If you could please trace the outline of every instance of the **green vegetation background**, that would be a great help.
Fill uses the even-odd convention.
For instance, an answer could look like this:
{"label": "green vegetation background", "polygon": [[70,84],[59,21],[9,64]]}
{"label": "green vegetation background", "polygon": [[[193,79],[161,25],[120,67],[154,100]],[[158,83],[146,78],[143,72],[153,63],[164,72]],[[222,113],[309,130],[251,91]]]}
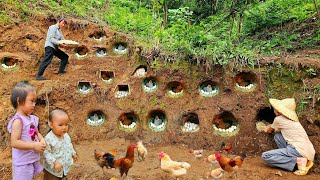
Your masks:
{"label": "green vegetation background", "polygon": [[290,52],[303,47],[312,47],[320,45],[319,12],[319,3],[315,0],[197,0],[107,0],[44,0],[40,1],[34,0],[2,0],[0,4],[1,11],[0,16],[0,25],[6,25],[19,20],[27,21],[34,15],[47,14],[71,16],[97,22],[101,25],[107,25],[113,29],[131,34],[139,43],[145,47],[156,48],[165,54],[162,60],[169,61],[176,61],[185,60],[192,63],[217,64],[223,65],[234,59],[241,59],[253,64],[259,55],[278,55],[284,52]]}

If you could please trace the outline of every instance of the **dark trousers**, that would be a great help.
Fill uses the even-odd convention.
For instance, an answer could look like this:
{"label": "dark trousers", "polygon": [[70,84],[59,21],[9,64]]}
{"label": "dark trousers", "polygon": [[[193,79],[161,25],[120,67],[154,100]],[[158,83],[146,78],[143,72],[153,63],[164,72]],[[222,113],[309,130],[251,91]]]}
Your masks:
{"label": "dark trousers", "polygon": [[59,49],[55,49],[51,47],[45,47],[45,55],[40,65],[37,76],[42,76],[44,72],[47,67],[51,62],[53,58],[53,56],[55,56],[59,58],[61,60],[59,69],[58,73],[63,73],[64,70],[68,62],[68,60],[69,56],[65,53]]}

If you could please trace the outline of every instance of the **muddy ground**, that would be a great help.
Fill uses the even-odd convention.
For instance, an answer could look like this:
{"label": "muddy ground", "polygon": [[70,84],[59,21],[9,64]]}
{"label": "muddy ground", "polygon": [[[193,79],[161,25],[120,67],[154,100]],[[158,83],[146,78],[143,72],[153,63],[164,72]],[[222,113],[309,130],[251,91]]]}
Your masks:
{"label": "muddy ground", "polygon": [[[35,114],[40,117],[40,131],[45,135],[48,131],[47,120],[48,112],[56,108],[61,108],[66,110],[71,119],[69,132],[81,157],[70,176],[74,177],[103,178],[98,166],[94,164],[94,160],[92,155],[93,149],[108,149],[112,147],[123,149],[131,141],[142,139],[150,149],[150,155],[148,161],[151,165],[146,167],[144,162],[137,162],[132,170],[132,179],[145,179],[151,176],[161,179],[168,178],[156,167],[159,163],[156,154],[159,149],[165,150],[174,158],[189,161],[193,166],[187,178],[192,179],[200,179],[209,168],[205,163],[192,159],[188,153],[184,153],[187,148],[217,150],[222,142],[233,142],[232,154],[238,154],[245,153],[249,156],[243,168],[238,174],[240,179],[249,178],[255,179],[266,178],[276,179],[280,177],[274,173],[278,170],[268,168],[257,158],[264,151],[275,147],[272,136],[257,132],[255,124],[262,119],[257,117],[261,109],[269,107],[267,93],[275,98],[295,97],[298,102],[306,101],[304,111],[300,113],[300,121],[306,130],[317,152],[315,163],[310,178],[319,177],[319,158],[320,144],[319,117],[320,105],[315,87],[320,84],[319,70],[320,66],[320,49],[302,50],[293,55],[278,57],[260,57],[261,63],[257,68],[248,68],[236,62],[227,67],[214,67],[208,72],[203,66],[192,66],[174,63],[164,65],[154,62],[150,64],[144,60],[144,51],[140,52],[140,48],[130,36],[84,21],[72,19],[63,31],[66,39],[75,40],[88,49],[88,56],[83,59],[76,58],[74,49],[65,49],[70,57],[70,62],[67,67],[67,73],[61,76],[56,74],[59,66],[59,60],[54,58],[52,63],[45,72],[46,81],[34,81],[44,50],[43,46],[47,29],[52,22],[49,17],[36,17],[32,21],[13,24],[5,27],[0,27],[0,55],[1,63],[7,58],[17,59],[17,66],[9,70],[1,67],[0,74],[1,81],[0,90],[0,98],[1,104],[0,113],[1,155],[10,161],[9,138],[6,128],[8,121],[15,112],[9,101],[11,89],[18,81],[27,80],[37,88],[38,99]],[[212,125],[214,118],[226,112],[230,114],[237,125],[237,133],[218,133],[214,130]],[[142,89],[143,78],[133,77],[134,72],[140,66],[147,68],[146,77],[152,77],[157,80],[159,88],[154,93],[145,93]],[[166,129],[162,132],[154,132],[148,126],[150,114],[155,110],[165,113],[167,122]],[[252,75],[255,82],[255,90],[248,92],[239,91],[235,86],[236,76],[243,71]],[[124,131],[119,128],[119,120],[122,114],[130,112],[136,114],[138,127],[132,132]],[[199,132],[185,133],[180,130],[185,120],[185,115],[189,113],[194,113],[198,116]],[[216,96],[208,98],[200,96],[198,87],[207,80],[215,83],[219,88],[219,92]],[[89,114],[94,111],[103,112],[106,118],[106,122],[100,126],[96,127],[89,126],[86,122]],[[168,86],[172,81],[180,82],[184,90],[183,96],[174,99],[168,95]],[[79,82],[89,82],[94,89],[89,95],[81,95],[77,88]],[[128,85],[130,94],[127,98],[114,98],[118,85]],[[115,78],[110,85],[102,81],[99,75],[100,71],[113,71]],[[124,55],[119,55],[113,52],[113,47],[118,43],[125,43],[129,48],[129,52]],[[101,58],[96,56],[95,52],[100,48],[105,48],[108,56]],[[5,174],[10,171],[10,162],[5,160],[4,169],[0,169],[0,174]],[[93,36],[102,31],[106,37],[100,41],[94,40]],[[278,76],[279,71],[294,74],[299,76]],[[281,171],[285,178],[297,178],[291,174]],[[311,76],[305,72],[313,68],[316,75]],[[108,171],[109,176],[118,174],[114,171]],[[310,95],[311,99],[304,100]],[[180,151],[174,151],[177,147]],[[118,139],[121,143],[117,144]]]}

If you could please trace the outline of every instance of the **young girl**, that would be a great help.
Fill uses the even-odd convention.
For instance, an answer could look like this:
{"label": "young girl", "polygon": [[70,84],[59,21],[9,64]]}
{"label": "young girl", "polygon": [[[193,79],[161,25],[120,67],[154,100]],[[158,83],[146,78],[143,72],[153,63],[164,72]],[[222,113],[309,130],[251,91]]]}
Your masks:
{"label": "young girl", "polygon": [[39,119],[37,116],[31,114],[34,110],[36,98],[36,92],[34,87],[25,82],[20,82],[15,85],[12,91],[11,98],[11,102],[13,106],[16,110],[16,114],[12,117],[8,124],[8,130],[11,135],[12,157],[12,175],[14,180],[32,180],[33,177],[40,173],[43,169],[40,163],[40,152],[43,152],[46,146],[43,136],[39,133],[38,129]]}
{"label": "young girl", "polygon": [[44,137],[47,143],[47,147],[43,153],[44,157],[44,180],[49,180],[62,179],[66,177],[69,171],[71,166],[73,163],[73,159],[77,159],[76,153],[71,142],[71,139],[67,132],[68,130],[68,126],[69,118],[65,111],[58,109],[52,111],[49,115],[49,124],[51,131]]}
{"label": "young girl", "polygon": [[306,133],[304,129],[298,120],[297,114],[295,112],[296,104],[294,98],[288,98],[283,100],[269,99],[270,103],[274,109],[276,116],[277,116],[271,126],[267,126],[264,131],[270,133],[277,131],[274,137],[276,143],[279,149],[271,150],[263,153],[262,158],[266,163],[272,166],[278,167],[292,172],[297,164],[298,170],[294,172],[297,175],[306,175],[311,167],[313,166],[313,162],[315,154],[315,150]]}

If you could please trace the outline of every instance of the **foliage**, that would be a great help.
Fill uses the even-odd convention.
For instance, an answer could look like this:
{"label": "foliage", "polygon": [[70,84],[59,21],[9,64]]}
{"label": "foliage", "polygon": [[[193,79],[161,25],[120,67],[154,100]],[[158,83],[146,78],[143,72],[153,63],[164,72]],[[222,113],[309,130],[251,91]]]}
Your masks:
{"label": "foliage", "polygon": [[[134,35],[140,43],[148,47],[155,46],[163,53],[175,57],[166,59],[183,60],[205,64],[208,68],[215,64],[225,65],[234,60],[245,60],[249,65],[253,65],[258,54],[275,54],[301,47],[311,47],[318,46],[320,41],[319,19],[316,15],[319,5],[315,0],[227,0],[192,0],[188,1],[178,0],[75,0],[21,0],[17,1],[11,0],[2,0],[0,4],[1,9],[0,16],[0,24],[7,24],[16,20],[27,19],[32,14],[49,14],[58,15],[62,14],[92,20],[96,22],[104,21],[113,29]],[[304,33],[304,25],[313,18],[317,19],[314,26],[309,26],[316,30]]]}

